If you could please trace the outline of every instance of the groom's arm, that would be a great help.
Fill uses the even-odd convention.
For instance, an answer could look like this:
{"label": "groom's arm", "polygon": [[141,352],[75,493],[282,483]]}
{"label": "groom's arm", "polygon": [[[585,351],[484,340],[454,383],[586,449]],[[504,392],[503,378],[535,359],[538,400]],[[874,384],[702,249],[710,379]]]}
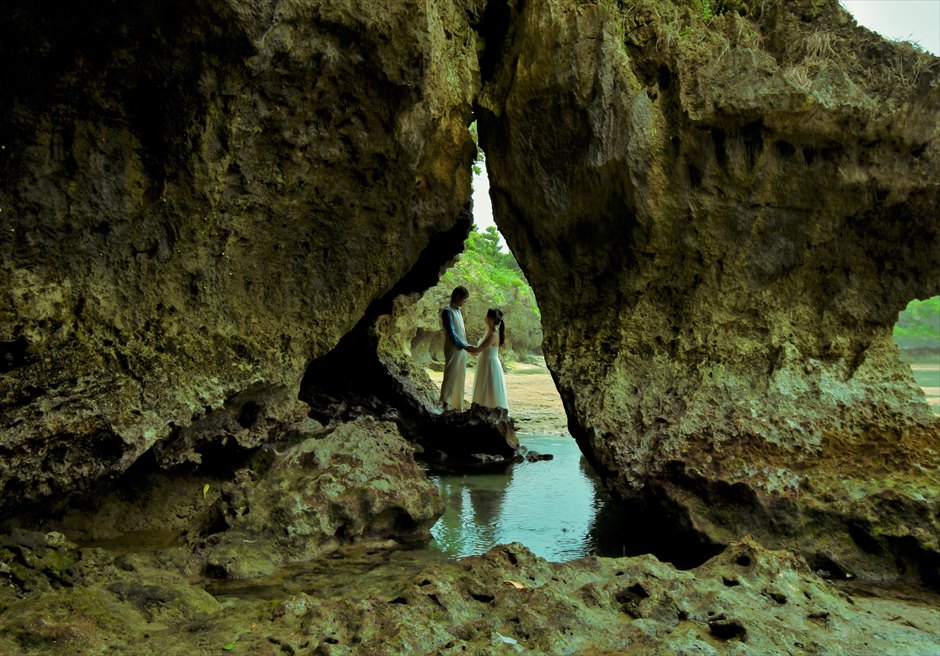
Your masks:
{"label": "groom's arm", "polygon": [[468,345],[460,339],[456,333],[453,322],[452,312],[446,308],[442,312],[442,323],[445,333],[455,346],[460,349],[466,350],[468,349]]}

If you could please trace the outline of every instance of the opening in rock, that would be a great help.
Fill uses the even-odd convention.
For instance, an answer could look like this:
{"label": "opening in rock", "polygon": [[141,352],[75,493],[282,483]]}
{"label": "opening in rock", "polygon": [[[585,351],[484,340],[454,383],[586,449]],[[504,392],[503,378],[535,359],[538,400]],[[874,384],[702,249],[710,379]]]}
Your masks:
{"label": "opening in rock", "polygon": [[899,348],[902,360],[910,365],[916,383],[923,389],[927,403],[935,414],[940,414],[940,295],[923,300],[913,299],[900,314],[893,331],[893,337]]}
{"label": "opening in rock", "polygon": [[[563,403],[541,352],[541,314],[531,287],[494,222],[485,157],[479,152],[473,176],[473,225],[458,261],[444,273],[439,284],[427,291],[416,305],[418,324],[410,343],[410,354],[440,388],[445,359],[438,316],[457,284],[467,287],[471,295],[463,310],[468,341],[473,344],[483,335],[485,310],[493,305],[503,309],[507,326],[507,343],[503,356],[509,406],[525,456],[514,463],[488,463],[486,471],[445,468],[433,462],[432,475],[445,500],[445,514],[432,529],[435,547],[451,555],[466,556],[483,553],[499,543],[521,542],[538,555],[557,562],[590,555],[619,556],[652,553],[683,568],[695,567],[722,550],[723,546],[710,544],[680,521],[667,520],[662,506],[643,501],[626,507],[616,502],[570,435]],[[469,405],[475,372],[471,356],[466,379],[465,402]],[[552,461],[540,462],[536,453],[551,453]]]}
{"label": "opening in rock", "polygon": [[[465,286],[471,295],[462,310],[468,343],[476,344],[485,332],[484,318],[488,308],[495,307],[503,310],[506,327],[506,343],[501,353],[507,378],[507,390],[513,415],[522,422],[519,429],[527,433],[566,433],[566,422],[560,399],[548,372],[541,351],[542,334],[540,313],[534,293],[493,219],[485,160],[481,153],[474,165],[473,186],[474,225],[464,244],[464,250],[456,263],[444,273],[438,285],[428,290],[415,306],[416,326],[410,346],[411,357],[426,369],[439,388],[443,378],[444,358],[439,312],[449,301],[451,293],[456,286]],[[470,405],[476,359],[470,356],[465,387],[466,407]],[[514,398],[525,406],[534,405],[544,415],[541,421],[536,421],[537,413],[518,414],[513,407]],[[516,374],[534,374],[535,378],[516,378]]]}
{"label": "opening in rock", "polygon": [[[484,316],[489,306],[503,309],[507,329],[506,344],[501,354],[509,404],[526,457],[513,465],[506,462],[489,464],[487,470],[445,469],[435,464],[433,476],[446,500],[446,513],[432,530],[436,547],[451,555],[464,556],[485,552],[498,543],[521,542],[538,554],[552,560],[568,560],[590,554],[622,555],[622,547],[598,544],[607,533],[597,525],[613,520],[614,502],[568,433],[564,407],[541,352],[541,315],[533,292],[493,219],[485,157],[480,151],[473,172],[473,225],[458,261],[444,273],[438,285],[428,290],[410,311],[412,318],[405,324],[415,326],[408,345],[412,359],[429,374],[439,390],[443,378],[444,356],[439,314],[457,285],[465,286],[471,294],[462,310],[468,343],[475,344],[485,334]],[[465,408],[471,403],[476,359],[470,356],[465,385]],[[547,462],[539,458],[547,453],[554,457]]]}

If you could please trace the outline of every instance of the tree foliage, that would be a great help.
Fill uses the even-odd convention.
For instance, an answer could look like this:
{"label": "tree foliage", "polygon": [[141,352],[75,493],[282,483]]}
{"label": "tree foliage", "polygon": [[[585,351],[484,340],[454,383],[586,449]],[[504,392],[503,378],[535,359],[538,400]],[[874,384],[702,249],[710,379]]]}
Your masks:
{"label": "tree foliage", "polygon": [[[497,307],[503,310],[507,328],[507,348],[518,359],[541,353],[541,318],[534,294],[513,255],[503,250],[497,228],[490,227],[480,232],[475,226],[467,238],[464,251],[457,262],[443,274],[438,285],[426,292],[415,308],[419,330],[418,338],[428,338],[432,341],[424,346],[434,355],[440,356],[439,311],[448,301],[452,290],[460,284],[470,291],[470,298],[463,310],[468,339],[473,343],[483,336],[484,325],[483,318],[488,307]],[[425,349],[415,349],[416,353]]]}
{"label": "tree foliage", "polygon": [[905,309],[899,315],[898,321],[894,328],[894,338],[901,348],[907,350],[940,350],[940,296],[921,300],[912,300]]}
{"label": "tree foliage", "polygon": [[485,161],[485,154],[479,144],[479,137],[478,133],[477,122],[473,121],[469,126],[469,130],[476,147],[476,157],[472,166],[472,170],[475,175],[480,175],[482,172],[482,167]]}
{"label": "tree foliage", "polygon": [[455,266],[448,270],[441,279],[441,284],[451,287],[461,284],[477,288],[483,298],[489,299],[498,306],[509,304],[512,311],[526,311],[540,321],[540,314],[533,292],[513,255],[509,252],[502,252],[498,230],[493,226],[487,227],[482,233],[474,226],[467,239],[464,252]]}

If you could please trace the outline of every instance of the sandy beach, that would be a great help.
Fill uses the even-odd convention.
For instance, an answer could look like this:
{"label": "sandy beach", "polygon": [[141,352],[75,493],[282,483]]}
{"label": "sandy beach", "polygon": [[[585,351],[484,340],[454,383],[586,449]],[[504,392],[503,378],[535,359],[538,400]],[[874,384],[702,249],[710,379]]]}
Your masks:
{"label": "sandy beach", "polygon": [[909,364],[917,384],[920,385],[925,395],[926,401],[935,414],[940,414],[940,363],[934,362],[911,362]]}
{"label": "sandy beach", "polygon": [[[510,407],[510,412],[516,421],[519,433],[531,435],[567,435],[567,420],[561,400],[555,387],[551,375],[545,367],[518,363],[513,363],[510,370],[505,376]],[[931,384],[940,372],[940,365],[928,363],[913,363],[911,367],[918,382],[927,382],[922,387],[927,401],[934,413],[940,414],[940,388]],[[473,369],[467,369],[465,396],[468,407],[472,394],[474,375]],[[433,381],[440,387],[443,374],[429,369],[427,372]]]}

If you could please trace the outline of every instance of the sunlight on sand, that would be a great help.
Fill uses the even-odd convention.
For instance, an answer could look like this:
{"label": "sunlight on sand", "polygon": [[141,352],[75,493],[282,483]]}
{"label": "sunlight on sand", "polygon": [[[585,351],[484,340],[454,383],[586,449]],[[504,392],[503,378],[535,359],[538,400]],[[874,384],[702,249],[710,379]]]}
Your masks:
{"label": "sunlight on sand", "polygon": [[909,364],[916,380],[925,394],[925,400],[935,414],[940,415],[940,387],[935,384],[940,381],[940,363],[930,363],[916,362]]}

